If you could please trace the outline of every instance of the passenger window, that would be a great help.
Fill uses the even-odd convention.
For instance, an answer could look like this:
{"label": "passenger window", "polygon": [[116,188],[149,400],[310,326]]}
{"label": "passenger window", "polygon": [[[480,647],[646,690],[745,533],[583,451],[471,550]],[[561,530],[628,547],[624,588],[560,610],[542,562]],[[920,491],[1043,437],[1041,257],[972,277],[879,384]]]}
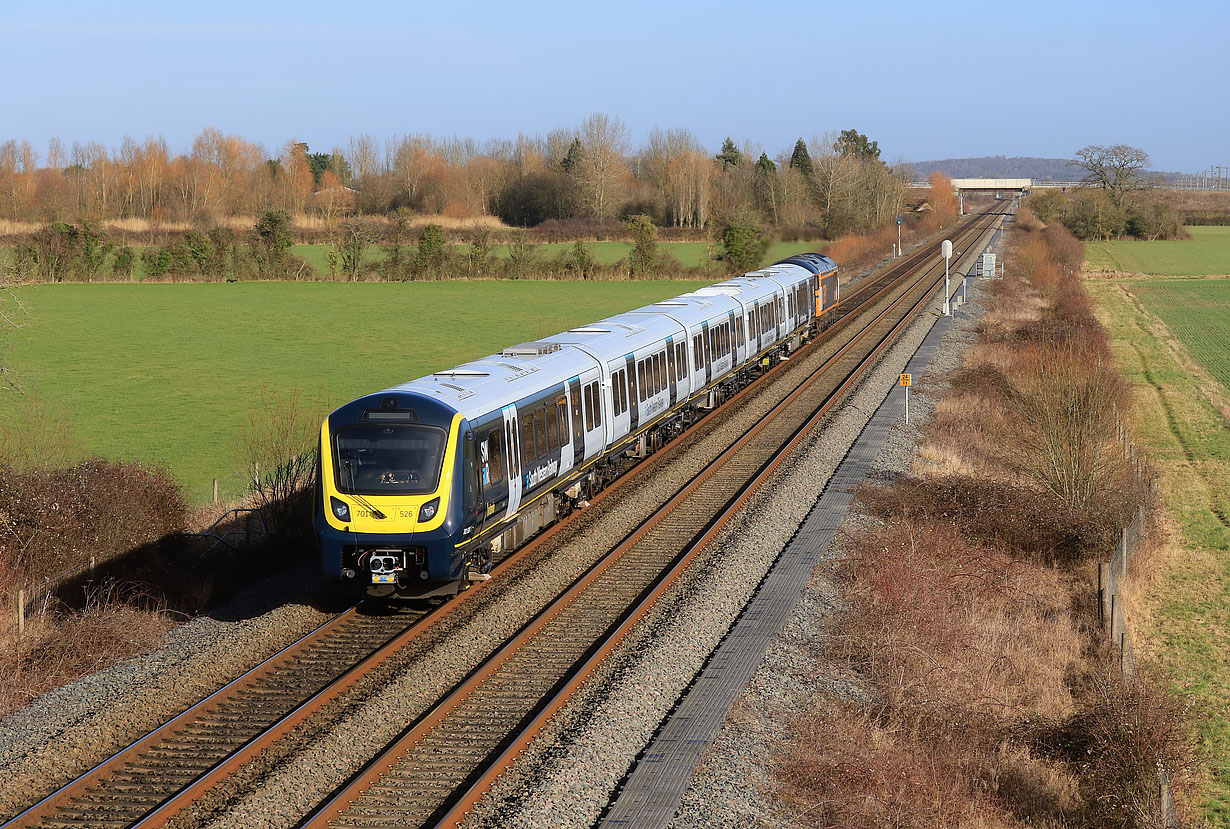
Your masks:
{"label": "passenger window", "polygon": [[572,431],[575,436],[583,435],[582,410],[581,395],[578,387],[577,392],[571,395],[572,415]]}
{"label": "passenger window", "polygon": [[668,378],[673,383],[677,378],[677,369],[676,362],[674,358],[676,352],[672,344],[663,355],[667,362]]}
{"label": "passenger window", "polygon": [[601,426],[602,420],[602,415],[601,396],[599,392],[599,387],[597,381],[591,384],[593,390],[594,412],[594,424],[595,428]]}
{"label": "passenger window", "polygon": [[557,449],[561,446],[558,423],[558,413],[555,407],[551,407],[544,411],[546,422],[546,437],[548,450],[552,450]]}
{"label": "passenger window", "polygon": [[521,441],[524,460],[529,463],[537,458],[536,449],[536,442],[534,432],[534,419],[532,415],[527,414],[522,419]]}
{"label": "passenger window", "polygon": [[547,421],[545,409],[540,409],[535,414],[534,418],[536,439],[537,455],[538,459],[544,457],[548,454],[549,448],[547,432]]}
{"label": "passenger window", "polygon": [[638,370],[637,375],[639,391],[638,398],[638,402],[643,402],[646,397],[647,387],[646,378],[645,361],[640,361],[637,365]]}
{"label": "passenger window", "polygon": [[584,389],[584,418],[585,432],[593,431],[593,398],[592,385],[587,384]]}
{"label": "passenger window", "polygon": [[515,477],[519,475],[520,463],[516,438],[516,434],[511,423],[507,423],[505,433],[507,450],[509,459],[510,476]]}

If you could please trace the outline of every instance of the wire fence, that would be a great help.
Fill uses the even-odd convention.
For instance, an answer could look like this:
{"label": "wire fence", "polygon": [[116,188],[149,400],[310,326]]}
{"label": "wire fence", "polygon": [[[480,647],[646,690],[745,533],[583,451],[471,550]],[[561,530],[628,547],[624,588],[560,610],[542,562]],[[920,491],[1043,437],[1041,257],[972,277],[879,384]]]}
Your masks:
{"label": "wire fence", "polygon": [[[1144,681],[1137,674],[1133,645],[1128,626],[1121,589],[1125,586],[1130,576],[1133,559],[1143,548],[1148,532],[1148,506],[1158,504],[1159,494],[1157,483],[1153,482],[1129,523],[1121,531],[1120,539],[1108,561],[1098,564],[1098,600],[1099,618],[1111,647],[1117,651],[1123,676],[1130,682]],[[1179,823],[1174,805],[1167,772],[1159,758],[1156,763],[1158,785],[1160,825],[1170,829],[1178,829]],[[1119,434],[1127,458],[1142,476],[1145,472],[1145,468],[1137,453],[1126,428],[1120,418],[1118,425]]]}
{"label": "wire fence", "polygon": [[[258,508],[230,508],[204,531],[183,534],[195,552],[201,555],[208,555],[220,547],[235,549],[257,543],[266,538],[268,533],[263,514]],[[18,636],[24,636],[27,620],[31,617],[47,613],[62,600],[57,596],[84,578],[89,583],[100,566],[95,556],[91,556],[89,561],[47,577],[35,585],[22,585],[16,588],[13,595],[13,605]]]}

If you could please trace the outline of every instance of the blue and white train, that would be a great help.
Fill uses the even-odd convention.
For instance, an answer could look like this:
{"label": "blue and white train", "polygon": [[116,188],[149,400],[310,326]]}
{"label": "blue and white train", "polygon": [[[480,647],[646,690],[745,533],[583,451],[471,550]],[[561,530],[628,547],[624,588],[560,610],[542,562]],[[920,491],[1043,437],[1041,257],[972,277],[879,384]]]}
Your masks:
{"label": "blue and white train", "polygon": [[354,400],[332,412],[322,424],[314,517],[325,571],[370,595],[418,597],[453,593],[484,577],[496,555],[514,548],[608,484],[633,459],[645,457],[812,335],[840,297],[834,261],[817,254],[802,254],[736,278],[532,342]]}

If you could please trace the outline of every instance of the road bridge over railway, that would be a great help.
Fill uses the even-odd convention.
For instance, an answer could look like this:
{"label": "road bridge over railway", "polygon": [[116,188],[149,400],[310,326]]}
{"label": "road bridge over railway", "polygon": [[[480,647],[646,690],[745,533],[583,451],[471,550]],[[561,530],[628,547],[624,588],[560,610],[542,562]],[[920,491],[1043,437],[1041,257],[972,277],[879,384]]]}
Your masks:
{"label": "road bridge over railway", "polygon": [[[1084,186],[1085,182],[1079,181],[1066,181],[1036,180],[1028,178],[952,178],[953,188],[958,192],[992,192],[996,193],[1009,192],[1027,193],[1034,189],[1045,188],[1056,188],[1064,191]],[[910,186],[914,188],[930,188],[929,181],[915,181]]]}

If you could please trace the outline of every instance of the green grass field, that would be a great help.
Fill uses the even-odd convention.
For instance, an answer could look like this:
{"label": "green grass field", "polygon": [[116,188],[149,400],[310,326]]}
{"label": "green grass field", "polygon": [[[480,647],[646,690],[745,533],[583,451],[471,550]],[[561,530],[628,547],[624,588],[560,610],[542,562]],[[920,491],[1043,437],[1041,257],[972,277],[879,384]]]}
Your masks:
{"label": "green grass field", "polygon": [[1178,276],[1230,275],[1230,227],[1187,227],[1192,239],[1183,241],[1118,241],[1085,243],[1087,269],[1093,271],[1107,271]]}
{"label": "green grass field", "polygon": [[1176,687],[1193,701],[1197,727],[1212,765],[1202,805],[1210,825],[1230,827],[1230,634],[1230,479],[1230,279],[1087,280],[1110,336],[1115,357],[1135,388],[1134,432],[1161,478],[1163,498],[1176,528],[1175,538],[1155,563],[1156,578],[1146,590],[1137,646],[1171,677]]}
{"label": "green grass field", "polygon": [[[78,444],[107,457],[168,463],[194,503],[206,502],[215,476],[226,494],[240,493],[245,479],[238,438],[253,413],[260,411],[262,390],[278,401],[290,387],[335,406],[358,396],[496,351],[502,347],[572,327],[696,288],[698,282],[599,282],[477,281],[420,283],[301,283],[40,285],[23,290],[31,325],[15,332],[3,357],[16,371],[25,392],[74,426]],[[0,417],[21,418],[21,398],[10,393],[0,397]]]}

